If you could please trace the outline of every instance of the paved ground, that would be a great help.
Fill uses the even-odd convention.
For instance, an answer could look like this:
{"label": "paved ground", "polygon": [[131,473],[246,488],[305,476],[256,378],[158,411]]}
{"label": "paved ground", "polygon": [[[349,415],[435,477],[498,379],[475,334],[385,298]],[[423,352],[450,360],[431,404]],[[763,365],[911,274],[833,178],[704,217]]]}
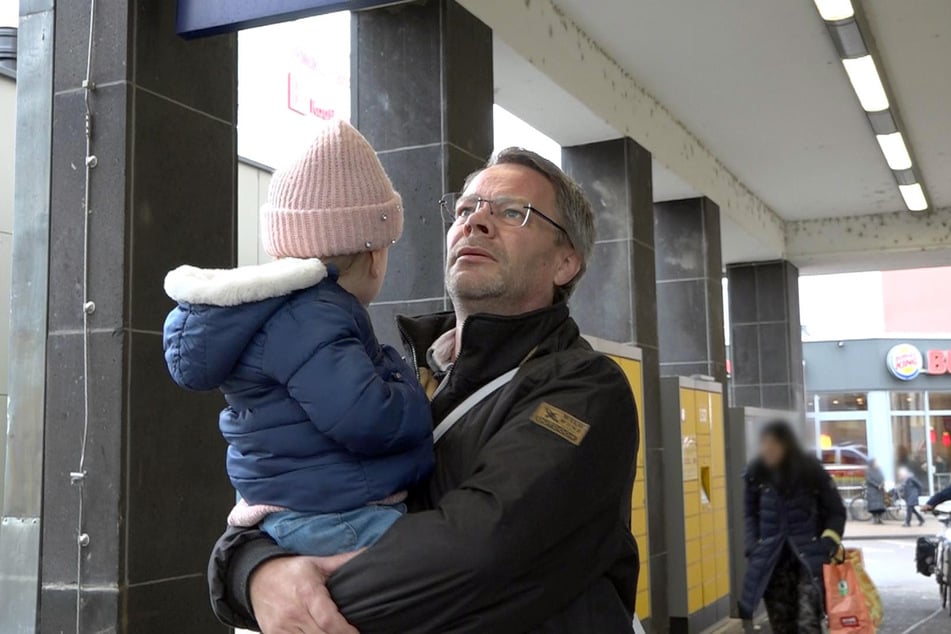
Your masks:
{"label": "paved ground", "polygon": [[896,538],[901,539],[923,535],[933,535],[937,533],[940,526],[933,515],[926,514],[926,524],[919,528],[916,521],[908,528],[904,527],[902,522],[886,520],[882,525],[876,525],[869,521],[863,522],[849,521],[846,526],[845,535],[846,539],[864,540],[869,539],[891,539]]}
{"label": "paved ground", "polygon": [[[948,634],[951,630],[951,617],[946,610],[942,612],[935,581],[917,574],[914,563],[915,539],[906,537],[902,539],[857,540],[849,545],[862,548],[865,555],[867,568],[878,588],[884,604],[885,619],[878,634]],[[725,633],[743,632],[740,623],[733,623],[719,632]],[[757,630],[762,634],[771,632],[767,625]]]}

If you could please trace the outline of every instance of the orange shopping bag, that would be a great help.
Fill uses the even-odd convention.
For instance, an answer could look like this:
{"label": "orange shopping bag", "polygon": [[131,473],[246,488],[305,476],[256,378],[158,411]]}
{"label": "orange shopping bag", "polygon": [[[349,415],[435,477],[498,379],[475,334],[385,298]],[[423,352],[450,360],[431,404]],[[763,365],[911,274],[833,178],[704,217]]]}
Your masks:
{"label": "orange shopping bag", "polygon": [[865,568],[862,552],[858,549],[849,548],[844,550],[843,557],[830,564],[824,564],[823,572],[826,600],[826,610],[829,622],[829,634],[874,634],[881,623],[883,615],[880,597]]}

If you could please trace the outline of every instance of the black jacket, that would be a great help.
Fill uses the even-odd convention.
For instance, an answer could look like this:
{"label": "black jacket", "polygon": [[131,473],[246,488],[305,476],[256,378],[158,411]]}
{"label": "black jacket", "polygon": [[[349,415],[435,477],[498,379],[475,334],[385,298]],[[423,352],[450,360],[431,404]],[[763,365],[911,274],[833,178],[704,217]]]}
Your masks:
{"label": "black jacket", "polygon": [[951,501],[951,485],[935,494],[933,497],[928,500],[927,505],[933,508],[938,506],[944,503],[944,502]]}
{"label": "black jacket", "polygon": [[745,475],[745,524],[748,565],[740,602],[741,617],[750,618],[755,611],[784,549],[788,547],[809,571],[821,590],[822,586],[822,565],[830,554],[822,542],[823,533],[830,530],[840,539],[845,527],[846,516],[844,504],[834,482],[819,462],[811,456],[803,456],[801,461],[786,475],[783,482],[778,482],[762,464],[756,461],[750,465]]}
{"label": "black jacket", "polygon": [[[617,365],[589,348],[563,304],[518,317],[474,316],[464,324],[460,354],[431,404],[436,422],[479,387],[521,363],[521,369],[513,381],[468,412],[436,446],[436,469],[429,483],[411,497],[411,513],[400,519],[372,548],[343,567],[330,579],[329,590],[346,618],[363,633],[536,633],[630,632],[639,565],[637,547],[629,531],[631,490],[638,444],[637,415],[629,385]],[[216,545],[208,570],[213,606],[220,620],[241,627],[254,627],[246,586],[252,569],[269,559],[287,554],[259,531],[229,529]],[[410,356],[420,368],[426,368],[426,351],[436,338],[456,325],[450,313],[399,321]],[[567,428],[547,422],[537,411],[542,402],[559,409]]]}

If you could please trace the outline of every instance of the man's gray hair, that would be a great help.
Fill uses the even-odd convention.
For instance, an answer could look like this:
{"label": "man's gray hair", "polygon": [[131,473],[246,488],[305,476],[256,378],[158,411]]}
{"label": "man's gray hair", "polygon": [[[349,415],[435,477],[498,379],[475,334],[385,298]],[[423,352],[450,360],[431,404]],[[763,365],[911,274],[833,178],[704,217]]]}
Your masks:
{"label": "man's gray hair", "polygon": [[[551,161],[534,152],[518,147],[510,147],[501,151],[489,160],[485,167],[470,175],[465,182],[465,187],[484,169],[498,165],[512,164],[524,166],[537,172],[546,178],[555,190],[557,208],[560,215],[560,223],[568,234],[567,238],[581,259],[581,266],[576,276],[569,282],[558,289],[556,300],[567,300],[570,296],[586,270],[587,262],[592,252],[595,239],[593,209],[580,186],[559,167]],[[558,231],[558,241],[565,242],[566,236]]]}

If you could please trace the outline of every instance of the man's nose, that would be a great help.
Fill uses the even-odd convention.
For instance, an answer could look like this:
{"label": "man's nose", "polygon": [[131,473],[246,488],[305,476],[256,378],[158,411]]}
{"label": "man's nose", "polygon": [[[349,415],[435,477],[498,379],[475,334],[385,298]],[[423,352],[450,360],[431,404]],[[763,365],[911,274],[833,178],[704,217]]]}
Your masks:
{"label": "man's nose", "polygon": [[491,218],[491,205],[484,201],[479,201],[474,212],[467,217],[464,226],[465,235],[468,236],[474,233],[483,234],[491,234],[494,228],[494,224]]}

